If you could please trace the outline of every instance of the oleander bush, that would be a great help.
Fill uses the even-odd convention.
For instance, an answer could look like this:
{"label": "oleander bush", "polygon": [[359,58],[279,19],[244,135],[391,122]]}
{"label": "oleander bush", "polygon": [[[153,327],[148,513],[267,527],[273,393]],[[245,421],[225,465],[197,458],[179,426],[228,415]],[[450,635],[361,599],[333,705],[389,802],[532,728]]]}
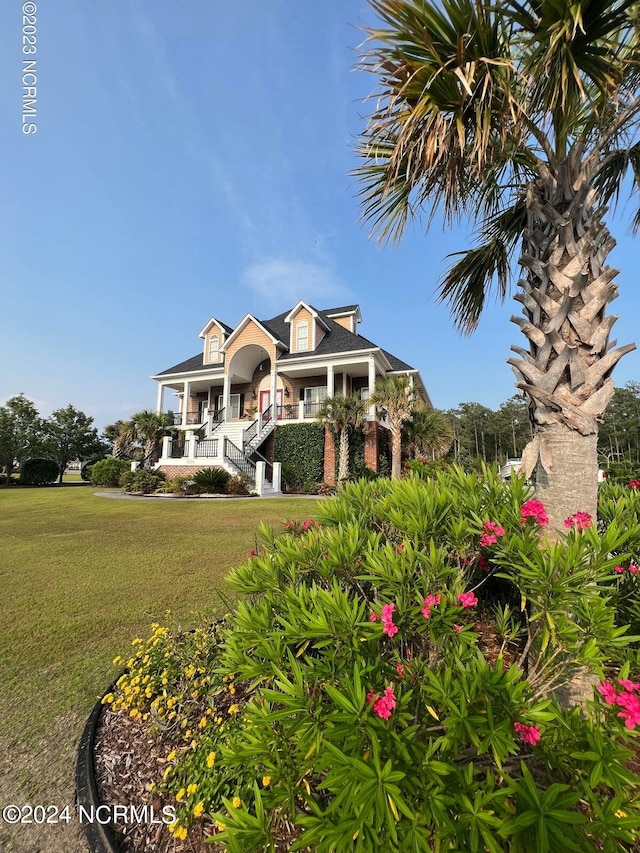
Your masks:
{"label": "oleander bush", "polygon": [[48,485],[56,482],[60,474],[60,469],[58,463],[53,460],[45,458],[32,458],[23,463],[19,479],[20,485],[32,485],[37,486]]}
{"label": "oleander bush", "polygon": [[93,485],[115,488],[121,486],[124,475],[130,472],[131,464],[129,461],[118,459],[114,457],[110,457],[92,464],[90,476]]}
{"label": "oleander bush", "polygon": [[[184,839],[192,822],[207,813],[215,822],[216,837],[233,853],[285,850],[324,853],[456,850],[483,851],[631,851],[640,839],[639,779],[632,763],[640,714],[640,684],[630,677],[637,669],[637,642],[620,621],[618,584],[628,584],[627,597],[637,598],[637,575],[630,569],[639,537],[634,495],[603,494],[603,524],[598,528],[584,512],[569,518],[561,541],[544,545],[545,509],[520,479],[503,483],[495,473],[467,474],[455,467],[427,479],[348,483],[335,498],[320,505],[319,518],[288,522],[282,536],[263,525],[249,560],[231,573],[230,585],[243,599],[222,625],[193,639],[154,633],[129,664],[130,673],[108,701],[123,712],[139,714],[174,739],[175,749],[158,792],[178,806],[172,833]],[[587,669],[601,682],[584,706],[565,711],[555,692]]]}

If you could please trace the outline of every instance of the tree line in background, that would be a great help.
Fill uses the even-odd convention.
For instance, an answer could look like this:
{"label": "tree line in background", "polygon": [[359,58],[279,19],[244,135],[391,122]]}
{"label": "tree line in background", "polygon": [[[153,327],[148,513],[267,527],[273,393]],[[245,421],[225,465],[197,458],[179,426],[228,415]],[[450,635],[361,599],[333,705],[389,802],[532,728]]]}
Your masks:
{"label": "tree line in background", "polygon": [[[119,420],[107,426],[101,436],[90,417],[70,404],[53,412],[49,418],[42,418],[31,400],[21,394],[10,399],[0,410],[0,469],[9,475],[30,459],[40,457],[56,461],[59,482],[70,461],[92,460],[108,456],[139,461],[143,467],[150,467],[157,458],[163,436],[174,432],[171,417],[147,411],[138,412],[127,420]],[[493,410],[477,402],[465,402],[450,410],[442,411],[424,406],[406,405],[404,383],[394,380],[398,387],[379,387],[376,402],[379,410],[386,418],[396,437],[401,429],[403,456],[425,461],[444,458],[471,468],[483,463],[503,465],[508,458],[520,458],[525,445],[532,439],[532,429],[527,402],[521,397],[513,396]],[[616,390],[600,427],[598,447],[600,465],[606,470],[619,467],[640,468],[640,382],[631,381]],[[339,437],[361,423],[364,411],[358,411],[355,425],[349,404],[338,397],[328,402],[320,417]],[[349,469],[340,471],[338,479],[345,479]]]}
{"label": "tree line in background", "polygon": [[70,404],[53,412],[49,418],[42,418],[33,402],[20,393],[0,407],[0,472],[4,471],[3,482],[8,485],[14,470],[23,470],[26,462],[36,459],[51,461],[57,466],[56,478],[61,482],[65,470],[71,461],[95,461],[110,455],[139,461],[145,466],[152,464],[158,451],[162,436],[169,431],[170,418],[147,411],[137,413],[128,421],[121,420],[106,427],[101,436],[94,424],[94,419]]}

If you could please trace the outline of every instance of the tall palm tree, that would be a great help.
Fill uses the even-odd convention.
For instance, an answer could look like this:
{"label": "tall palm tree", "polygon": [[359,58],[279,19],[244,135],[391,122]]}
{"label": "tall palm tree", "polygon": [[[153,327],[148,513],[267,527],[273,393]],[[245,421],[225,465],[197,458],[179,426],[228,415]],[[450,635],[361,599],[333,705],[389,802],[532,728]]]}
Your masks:
{"label": "tall palm tree", "polygon": [[402,430],[403,424],[411,418],[415,398],[413,389],[408,378],[404,376],[387,376],[377,381],[374,391],[368,400],[386,418],[391,434],[391,453],[392,461],[391,478],[399,478],[401,474],[401,456]]}
{"label": "tall palm tree", "polygon": [[420,404],[413,407],[410,420],[406,422],[402,431],[402,442],[413,457],[424,461],[439,458],[445,455],[452,445],[454,436],[453,428],[450,419],[442,411]]}
{"label": "tall palm tree", "polygon": [[478,245],[463,252],[440,283],[440,296],[450,304],[456,325],[467,334],[474,330],[490,291],[506,298],[513,260],[523,268],[516,297],[525,316],[512,318],[526,337],[527,347],[512,347],[519,357],[510,359],[520,389],[528,395],[535,431],[522,459],[527,475],[537,466],[537,489],[555,529],[577,509],[596,515],[598,424],[613,393],[612,371],[620,358],[634,348],[633,343],[617,348],[608,338],[615,319],[604,312],[616,295],[615,272],[605,262],[615,243],[604,222],[607,202],[616,199],[626,172],[631,169],[633,189],[640,189],[640,143],[636,142],[640,105],[640,29],[636,3],[622,0],[369,0],[383,24],[371,32],[363,63],[379,77],[379,97],[360,144],[365,161],[359,168],[364,214],[383,238],[399,239],[413,214],[443,212],[445,223],[467,217],[477,225]]}
{"label": "tall palm tree", "polygon": [[349,475],[349,434],[351,430],[358,429],[361,425],[366,412],[366,405],[357,395],[346,396],[341,393],[323,400],[318,413],[318,417],[329,429],[335,435],[339,435],[339,452],[338,481],[345,481]]}
{"label": "tall palm tree", "polygon": [[148,410],[144,410],[133,415],[132,421],[137,439],[143,444],[144,450],[143,467],[149,467],[155,462],[158,455],[159,447],[163,437],[170,426],[170,418],[164,414],[158,414]]}

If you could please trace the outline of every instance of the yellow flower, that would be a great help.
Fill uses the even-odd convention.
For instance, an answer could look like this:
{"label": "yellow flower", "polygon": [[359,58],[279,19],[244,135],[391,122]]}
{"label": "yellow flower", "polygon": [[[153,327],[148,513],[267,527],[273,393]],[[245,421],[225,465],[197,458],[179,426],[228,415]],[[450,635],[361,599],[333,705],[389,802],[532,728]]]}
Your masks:
{"label": "yellow flower", "polygon": [[201,801],[196,804],[196,805],[193,810],[193,814],[196,818],[201,816],[203,814],[204,810],[204,805],[202,801]]}
{"label": "yellow flower", "polygon": [[239,705],[234,703],[229,707],[228,712],[230,714],[237,714],[239,711]]}
{"label": "yellow flower", "polygon": [[182,802],[186,793],[185,788],[180,788],[176,796],[176,801],[178,802]]}
{"label": "yellow flower", "polygon": [[187,790],[187,795],[190,796],[197,790],[198,785],[196,783],[192,783],[188,785]]}
{"label": "yellow flower", "polygon": [[176,750],[172,750],[167,756],[167,761],[174,761],[176,757]]}
{"label": "yellow flower", "polygon": [[616,811],[616,817],[621,818],[627,817],[627,813],[625,812],[621,809],[620,809]]}
{"label": "yellow flower", "polygon": [[186,839],[187,835],[187,831],[186,827],[182,826],[177,829],[176,829],[174,834],[176,839],[182,840]]}
{"label": "yellow flower", "polygon": [[168,766],[165,770],[163,776],[163,781],[166,781],[170,775],[172,771],[172,767]]}
{"label": "yellow flower", "polygon": [[230,684],[228,688],[229,692],[231,695],[235,695],[236,691],[234,684]]}
{"label": "yellow flower", "polygon": [[212,768],[214,765],[216,756],[216,752],[212,750],[207,757],[206,762],[208,768]]}
{"label": "yellow flower", "polygon": [[112,693],[108,693],[103,697],[102,702],[104,704],[110,704],[114,702],[114,697]]}
{"label": "yellow flower", "polygon": [[116,665],[122,662],[122,657],[119,655],[117,655],[113,660],[113,664]]}
{"label": "yellow flower", "polygon": [[216,828],[220,831],[224,831],[226,827],[225,828],[225,824],[218,820],[216,820],[215,823]]}
{"label": "yellow flower", "polygon": [[271,781],[271,777],[267,775],[265,775],[262,780],[262,783],[264,787],[268,787],[269,786]]}
{"label": "yellow flower", "polygon": [[205,728],[208,723],[208,721],[206,717],[202,717],[198,725],[200,729]]}
{"label": "yellow flower", "polygon": [[237,796],[233,798],[232,803],[232,807],[235,809],[240,808],[242,802],[240,797]]}

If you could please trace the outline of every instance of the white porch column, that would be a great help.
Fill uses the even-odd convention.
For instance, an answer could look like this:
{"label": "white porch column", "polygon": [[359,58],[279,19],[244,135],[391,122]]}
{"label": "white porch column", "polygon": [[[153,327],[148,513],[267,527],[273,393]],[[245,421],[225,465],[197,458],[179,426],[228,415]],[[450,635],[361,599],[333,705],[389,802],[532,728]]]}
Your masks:
{"label": "white porch column", "polygon": [[188,460],[195,463],[196,457],[196,449],[198,440],[192,430],[187,430],[185,434],[185,441],[188,442]]}
{"label": "white porch column", "polygon": [[223,381],[223,405],[224,413],[223,420],[228,422],[231,418],[230,390],[231,384],[229,375],[225,374]]}
{"label": "white porch column", "polygon": [[347,396],[347,375],[346,370],[343,370],[342,377],[342,384],[343,388],[342,392],[345,397]]}
{"label": "white porch column", "polygon": [[276,494],[281,492],[281,462],[274,462],[273,465],[273,483],[272,481],[273,490]]}
{"label": "white porch column", "polygon": [[333,397],[335,393],[334,372],[333,365],[327,365],[327,397]]}
{"label": "white porch column", "polygon": [[162,448],[161,459],[166,460],[171,458],[172,444],[172,437],[168,435],[163,437],[162,442]]}
{"label": "white porch column", "polygon": [[272,406],[272,417],[275,423],[277,420],[278,413],[277,406],[277,367],[274,361],[271,373],[270,399]]}
{"label": "white porch column", "polygon": [[187,381],[185,381],[184,386],[184,391],[182,401],[182,426],[186,427],[188,424],[187,416],[190,403],[191,389],[191,384]]}
{"label": "white porch column", "polygon": [[[376,377],[375,364],[375,356],[369,356],[368,369],[368,377],[369,397],[373,395],[375,388]],[[375,405],[371,404],[369,407],[368,416],[368,420],[376,420],[376,414]]]}
{"label": "white porch column", "polygon": [[256,463],[256,469],[255,490],[261,497],[264,493],[265,483],[265,470],[266,466],[264,461],[260,461]]}
{"label": "white porch column", "polygon": [[159,383],[157,391],[157,398],[156,413],[160,415],[163,411],[164,403],[164,392],[166,387],[163,383]]}

